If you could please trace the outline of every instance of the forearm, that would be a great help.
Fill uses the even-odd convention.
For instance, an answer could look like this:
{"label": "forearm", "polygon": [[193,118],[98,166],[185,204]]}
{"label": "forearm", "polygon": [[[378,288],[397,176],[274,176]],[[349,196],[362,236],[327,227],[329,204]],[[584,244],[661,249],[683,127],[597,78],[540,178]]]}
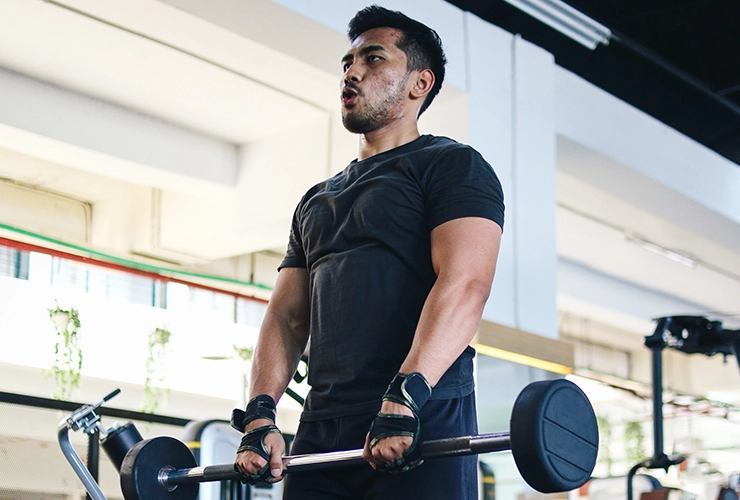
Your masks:
{"label": "forearm", "polygon": [[458,277],[441,275],[433,287],[424,305],[411,349],[400,369],[402,373],[420,372],[433,387],[469,344],[477,332],[484,306],[490,292],[490,281],[487,277],[463,279]]}
{"label": "forearm", "polygon": [[294,322],[287,318],[282,318],[275,314],[267,314],[262,324],[252,363],[250,386],[250,399],[262,393],[269,395],[277,402],[285,390],[296,370],[307,341],[308,333],[308,328],[306,324]]}
{"label": "forearm", "polygon": [[[308,339],[309,308],[308,303],[308,276],[305,269],[287,268],[280,271],[260,331],[252,365],[250,399],[261,394],[269,395],[276,403],[285,390],[295,371]],[[264,481],[266,473],[273,480],[279,480],[282,472],[281,457],[285,448],[285,442],[275,427],[270,411],[260,412],[254,407],[252,416],[260,416],[244,425],[245,435],[241,444],[247,439],[247,447],[237,454],[235,464],[238,469],[255,480]],[[255,452],[252,446],[256,435],[263,451]],[[262,467],[266,467],[269,459],[269,471]],[[275,410],[270,403],[270,410]]]}
{"label": "forearm", "polygon": [[[410,351],[400,369],[401,373],[408,374],[419,371],[433,388],[442,376],[462,352],[476,333],[485,302],[490,290],[490,280],[476,278],[469,280],[460,280],[459,276],[454,279],[448,279],[442,274],[434,285],[425,303]],[[371,443],[372,433],[371,427],[363,455],[375,469],[380,464],[400,460],[412,444],[414,437],[398,435]],[[411,407],[420,403],[416,398],[410,405],[395,402],[384,398],[380,411],[387,415],[404,415],[408,417],[416,417]],[[404,463],[403,467],[414,467],[416,458],[412,453],[409,463]],[[377,419],[382,426],[384,417],[379,414]],[[385,428],[377,432],[385,432]]]}
{"label": "forearm", "polygon": [[295,372],[298,363],[308,341],[309,321],[308,288],[308,275],[305,269],[293,268],[285,268],[279,272],[273,293],[262,323],[253,359],[250,386],[250,398],[262,394],[268,394],[277,402],[285,390]]}
{"label": "forearm", "polygon": [[[431,232],[432,262],[437,278],[426,300],[419,319],[410,350],[399,370],[403,374],[420,373],[433,388],[470,342],[476,333],[494,276],[501,233],[500,227],[494,222],[486,219],[470,217],[452,220],[438,226]],[[391,432],[391,437],[383,438],[371,445],[367,439],[363,456],[372,464],[393,463],[403,458],[414,442],[410,436]],[[373,423],[378,422],[384,432],[383,424],[388,415],[402,415],[414,417],[412,408],[420,408],[419,403],[423,406],[427,394],[419,384],[418,378],[405,378],[403,383],[413,379],[414,400],[405,402],[384,397],[380,413]],[[415,466],[417,458],[413,451],[408,455],[410,462],[392,465],[403,468]],[[405,394],[403,399],[411,396],[410,392]]]}

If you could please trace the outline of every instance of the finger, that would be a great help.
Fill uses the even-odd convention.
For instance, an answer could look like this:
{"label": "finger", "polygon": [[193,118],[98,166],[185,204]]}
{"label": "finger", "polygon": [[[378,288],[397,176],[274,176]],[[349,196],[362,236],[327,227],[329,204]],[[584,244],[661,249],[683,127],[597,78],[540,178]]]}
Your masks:
{"label": "finger", "polygon": [[387,441],[391,438],[386,438],[377,442],[371,451],[373,458],[375,462],[384,463],[393,459],[388,456],[387,447]]}
{"label": "finger", "polygon": [[278,480],[282,478],[283,466],[282,456],[283,456],[285,449],[285,444],[283,436],[276,433],[268,435],[265,439],[265,443],[270,451],[270,461],[269,459],[271,475]]}
{"label": "finger", "polygon": [[375,457],[384,462],[396,461],[400,459],[406,451],[413,441],[409,438],[404,436],[393,436],[380,440],[373,450]]}
{"label": "finger", "polygon": [[369,432],[366,437],[362,456],[369,464],[373,469],[377,469],[370,447],[369,442]]}
{"label": "finger", "polygon": [[239,471],[246,474],[256,474],[268,462],[253,451],[245,451],[238,454],[235,463]]}

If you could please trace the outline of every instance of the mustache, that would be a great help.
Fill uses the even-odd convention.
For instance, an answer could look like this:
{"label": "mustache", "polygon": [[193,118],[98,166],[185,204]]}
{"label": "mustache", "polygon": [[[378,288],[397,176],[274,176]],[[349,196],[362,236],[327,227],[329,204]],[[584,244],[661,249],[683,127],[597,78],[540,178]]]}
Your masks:
{"label": "mustache", "polygon": [[361,89],[353,82],[347,82],[343,87],[343,91],[348,89],[352,89],[357,95],[362,95],[363,93]]}

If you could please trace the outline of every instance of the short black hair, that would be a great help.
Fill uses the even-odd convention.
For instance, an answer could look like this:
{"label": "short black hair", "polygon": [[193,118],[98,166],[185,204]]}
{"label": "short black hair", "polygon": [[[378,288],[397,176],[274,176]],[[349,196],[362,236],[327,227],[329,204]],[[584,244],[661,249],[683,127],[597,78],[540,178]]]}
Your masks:
{"label": "short black hair", "polygon": [[421,23],[408,17],[400,12],[387,9],[377,5],[373,5],[360,10],[350,21],[348,27],[348,37],[352,42],[363,33],[374,28],[391,28],[398,29],[402,34],[396,45],[407,55],[407,71],[430,69],[435,77],[435,82],[420,109],[420,115],[425,111],[439,92],[444,79],[446,59],[441,40],[436,31]]}

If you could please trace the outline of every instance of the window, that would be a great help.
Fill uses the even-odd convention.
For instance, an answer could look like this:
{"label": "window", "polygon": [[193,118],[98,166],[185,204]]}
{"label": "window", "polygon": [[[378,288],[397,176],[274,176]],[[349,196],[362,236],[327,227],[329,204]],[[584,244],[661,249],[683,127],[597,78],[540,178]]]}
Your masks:
{"label": "window", "polygon": [[29,253],[2,246],[0,246],[0,276],[5,276],[20,279],[27,280],[29,272]]}

